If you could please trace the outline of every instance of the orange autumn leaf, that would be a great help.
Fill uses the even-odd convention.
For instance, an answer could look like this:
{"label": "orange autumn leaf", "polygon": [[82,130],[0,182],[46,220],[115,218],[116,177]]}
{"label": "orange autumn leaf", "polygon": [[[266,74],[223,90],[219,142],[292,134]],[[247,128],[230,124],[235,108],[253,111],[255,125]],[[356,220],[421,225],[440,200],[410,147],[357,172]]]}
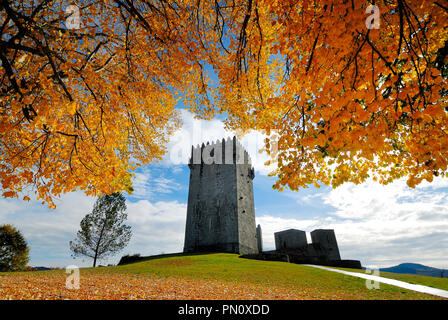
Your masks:
{"label": "orange autumn leaf", "polygon": [[160,159],[166,151],[167,142],[180,123],[175,107],[179,101],[202,118],[209,119],[219,114],[226,115],[226,127],[235,130],[275,130],[278,134],[278,163],[276,188],[288,187],[293,190],[317,182],[337,186],[348,181],[360,183],[374,173],[383,184],[405,176],[412,187],[433,175],[445,176],[448,164],[447,105],[447,6],[435,1],[374,1],[379,13],[380,25],[378,29],[366,27],[368,2],[358,0],[337,2],[327,0],[311,1],[274,0],[196,1],[169,2],[165,1],[87,1],[88,5],[80,6],[80,24],[73,28],[67,23],[68,15],[58,2],[50,2],[36,8],[30,0],[6,2],[1,10],[2,36],[1,60],[0,177],[4,196],[15,197],[29,184],[33,185],[39,198],[53,207],[53,197],[79,188],[92,196],[131,189],[132,169]]}

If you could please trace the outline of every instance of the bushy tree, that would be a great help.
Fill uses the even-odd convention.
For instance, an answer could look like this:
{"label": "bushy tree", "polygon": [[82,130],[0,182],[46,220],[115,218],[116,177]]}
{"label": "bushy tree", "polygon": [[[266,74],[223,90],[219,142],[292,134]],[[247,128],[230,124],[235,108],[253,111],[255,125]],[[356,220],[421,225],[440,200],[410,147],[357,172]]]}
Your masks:
{"label": "bushy tree", "polygon": [[14,271],[23,270],[26,266],[29,260],[29,248],[26,241],[22,235],[19,230],[10,225],[2,225],[0,228],[0,271]]}
{"label": "bushy tree", "polygon": [[127,217],[125,199],[123,195],[119,193],[114,193],[109,195],[105,195],[101,197],[95,202],[94,207],[91,213],[86,215],[82,220],[80,224],[81,229],[78,231],[76,239],[70,242],[70,248],[73,257],[82,256],[93,258],[93,266],[95,267],[98,260],[115,254],[124,248],[128,243],[131,237],[131,227],[124,224]]}

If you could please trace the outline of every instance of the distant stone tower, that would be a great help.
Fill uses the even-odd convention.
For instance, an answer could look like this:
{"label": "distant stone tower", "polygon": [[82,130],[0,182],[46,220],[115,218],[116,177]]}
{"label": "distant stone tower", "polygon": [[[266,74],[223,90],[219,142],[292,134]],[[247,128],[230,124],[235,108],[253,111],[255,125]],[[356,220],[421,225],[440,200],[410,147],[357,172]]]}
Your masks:
{"label": "distant stone tower", "polygon": [[184,252],[198,252],[202,251],[219,252],[227,252],[245,254],[258,252],[255,219],[253,192],[253,183],[254,173],[249,156],[236,137],[201,146],[192,147],[192,155],[189,162],[190,176],[186,226],[184,248]]}
{"label": "distant stone tower", "polygon": [[257,236],[257,245],[259,253],[262,253],[263,251],[263,245],[262,234],[262,230],[260,225],[259,223],[256,230]]}
{"label": "distant stone tower", "polygon": [[334,230],[330,229],[317,229],[311,232],[312,244],[318,244],[325,250],[326,254],[328,260],[341,260],[340,254],[335,235]]}
{"label": "distant stone tower", "polygon": [[307,246],[307,240],[305,231],[293,229],[286,230],[274,233],[275,242],[276,250],[279,251],[292,250],[300,248]]}

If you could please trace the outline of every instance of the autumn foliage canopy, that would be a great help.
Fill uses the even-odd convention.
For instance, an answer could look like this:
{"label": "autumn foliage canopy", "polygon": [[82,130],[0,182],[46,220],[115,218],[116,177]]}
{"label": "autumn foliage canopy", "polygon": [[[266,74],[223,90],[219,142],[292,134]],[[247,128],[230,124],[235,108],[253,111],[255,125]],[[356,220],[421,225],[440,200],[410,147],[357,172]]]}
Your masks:
{"label": "autumn foliage canopy", "polygon": [[[131,170],[162,157],[169,137],[180,124],[175,105],[180,100],[199,116],[208,120],[218,114],[225,114],[227,128],[243,131],[263,130],[277,134],[266,139],[266,150],[278,159],[276,188],[288,187],[294,190],[312,183],[336,186],[349,181],[359,183],[370,177],[385,183],[406,176],[410,187],[439,175],[446,176],[448,161],[447,65],[448,43],[448,2],[403,0],[370,2],[357,0],[329,1],[250,0],[216,1],[114,0],[66,2],[41,0],[1,1],[0,84],[0,179],[5,197],[15,197],[28,186],[33,186],[42,200],[53,206],[52,197],[80,188],[93,195],[131,189]],[[69,3],[79,9],[80,26],[72,27],[76,11],[65,11]]]}

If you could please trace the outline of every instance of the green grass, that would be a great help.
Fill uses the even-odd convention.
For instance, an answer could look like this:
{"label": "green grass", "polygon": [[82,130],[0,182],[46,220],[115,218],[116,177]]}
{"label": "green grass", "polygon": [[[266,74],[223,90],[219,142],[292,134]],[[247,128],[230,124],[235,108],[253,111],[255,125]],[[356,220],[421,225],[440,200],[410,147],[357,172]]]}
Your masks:
{"label": "green grass", "polygon": [[[145,261],[119,266],[89,269],[89,272],[105,272],[135,274],[149,274],[164,277],[175,277],[199,279],[214,279],[226,281],[255,283],[264,286],[276,286],[299,289],[312,290],[326,298],[331,297],[344,297],[350,299],[432,299],[436,297],[384,284],[380,284],[380,289],[367,289],[365,280],[359,278],[301,265],[282,262],[253,260],[240,258],[235,254],[215,253],[213,254],[200,254],[186,255],[178,254],[149,257]],[[429,285],[433,279],[428,279],[425,284]],[[354,269],[346,269],[352,271]]]}
{"label": "green grass", "polygon": [[[247,284],[254,284],[263,288],[277,288],[294,291],[297,298],[316,299],[442,299],[438,297],[380,283],[380,289],[367,289],[366,280],[351,276],[297,264],[281,262],[244,259],[235,254],[215,253],[211,254],[193,254],[189,255],[177,254],[149,257],[143,261],[120,266],[93,268],[84,268],[80,270],[81,275],[86,274],[99,274],[103,275],[112,274],[125,274],[147,276],[157,276],[163,278],[214,280],[230,283]],[[431,286],[442,289],[448,289],[448,283],[447,279],[434,278],[422,276],[402,275],[386,273],[380,273],[384,276],[413,283]],[[63,273],[65,270],[52,270],[50,271],[39,271],[26,273],[37,276],[54,273]],[[345,269],[349,271],[365,272],[361,270]],[[8,272],[1,275],[8,275]]]}

